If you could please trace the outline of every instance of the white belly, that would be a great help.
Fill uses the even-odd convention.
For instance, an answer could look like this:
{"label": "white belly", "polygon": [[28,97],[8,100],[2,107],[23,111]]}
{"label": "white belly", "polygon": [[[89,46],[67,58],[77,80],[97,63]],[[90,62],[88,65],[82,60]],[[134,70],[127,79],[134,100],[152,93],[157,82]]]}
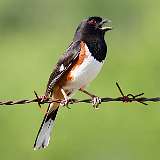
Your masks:
{"label": "white belly", "polygon": [[102,62],[98,62],[92,55],[91,57],[91,54],[86,46],[85,45],[87,53],[87,58],[85,58],[82,64],[78,66],[71,72],[73,79],[66,84],[67,85],[63,88],[71,91],[75,91],[86,86],[87,85],[94,79],[95,79],[97,75],[100,71],[102,67],[103,63]]}

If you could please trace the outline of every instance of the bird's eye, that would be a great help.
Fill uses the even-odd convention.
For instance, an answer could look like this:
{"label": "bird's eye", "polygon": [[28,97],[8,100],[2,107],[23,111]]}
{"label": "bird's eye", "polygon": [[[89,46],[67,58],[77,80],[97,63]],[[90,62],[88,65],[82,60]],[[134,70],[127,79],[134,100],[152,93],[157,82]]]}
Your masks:
{"label": "bird's eye", "polygon": [[96,21],[92,19],[93,20],[88,21],[88,24],[92,25],[96,25]]}

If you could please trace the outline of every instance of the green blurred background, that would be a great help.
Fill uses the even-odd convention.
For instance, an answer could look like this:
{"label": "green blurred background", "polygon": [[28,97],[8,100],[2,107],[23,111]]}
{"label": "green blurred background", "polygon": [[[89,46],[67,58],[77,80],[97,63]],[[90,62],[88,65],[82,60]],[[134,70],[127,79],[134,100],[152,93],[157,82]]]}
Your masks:
{"label": "green blurred background", "polygon": [[[137,1],[133,0],[83,0],[79,1],[69,0],[64,1],[56,0],[0,0],[0,95],[0,99],[11,99],[34,98],[33,90],[36,90],[41,96],[44,92],[45,88],[50,73],[60,54],[64,52],[72,39],[75,29],[81,20],[87,17],[96,15],[111,19],[114,29],[106,35],[108,46],[108,58],[101,73],[93,83],[89,86],[88,90],[100,96],[110,96],[115,97],[120,95],[114,82],[118,81],[126,93],[138,93],[145,92],[145,96],[150,97],[160,96],[160,88],[159,84],[160,80],[160,65],[159,61],[160,55],[160,0],[141,0]],[[100,110],[96,111],[90,105],[84,104],[79,104],[72,106],[72,109],[62,108],[58,113],[54,135],[52,136],[49,147],[45,150],[33,151],[32,147],[43,116],[37,104],[19,105],[5,107],[1,107],[0,112],[0,159],[5,160],[15,160],[19,159],[28,160],[43,160],[47,159],[70,160],[107,160],[143,160],[160,159],[160,103],[150,103],[147,107],[141,104],[103,103]],[[77,94],[75,97],[84,98],[84,95]]]}

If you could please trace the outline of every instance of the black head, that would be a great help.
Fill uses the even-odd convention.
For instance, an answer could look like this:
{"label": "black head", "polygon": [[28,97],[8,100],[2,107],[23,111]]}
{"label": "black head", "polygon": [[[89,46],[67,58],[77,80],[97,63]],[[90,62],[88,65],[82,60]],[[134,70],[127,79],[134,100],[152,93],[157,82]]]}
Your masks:
{"label": "black head", "polygon": [[93,17],[89,17],[89,18],[82,21],[79,25],[76,31],[75,36],[77,38],[83,39],[83,37],[94,36],[104,36],[105,32],[111,30],[112,28],[107,26],[103,27],[104,24],[108,22],[109,22],[109,20],[103,19],[100,17],[95,16]]}

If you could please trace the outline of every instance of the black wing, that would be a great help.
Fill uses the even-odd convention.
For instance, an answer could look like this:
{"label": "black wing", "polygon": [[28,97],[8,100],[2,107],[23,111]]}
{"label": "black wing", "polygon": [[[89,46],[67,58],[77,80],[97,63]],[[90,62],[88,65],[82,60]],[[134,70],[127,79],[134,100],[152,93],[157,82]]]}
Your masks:
{"label": "black wing", "polygon": [[80,41],[76,41],[78,42],[72,42],[66,52],[62,55],[57,64],[55,68],[51,74],[48,82],[45,94],[47,96],[52,93],[53,89],[54,86],[57,81],[61,78],[71,65],[78,56],[80,52]]}

